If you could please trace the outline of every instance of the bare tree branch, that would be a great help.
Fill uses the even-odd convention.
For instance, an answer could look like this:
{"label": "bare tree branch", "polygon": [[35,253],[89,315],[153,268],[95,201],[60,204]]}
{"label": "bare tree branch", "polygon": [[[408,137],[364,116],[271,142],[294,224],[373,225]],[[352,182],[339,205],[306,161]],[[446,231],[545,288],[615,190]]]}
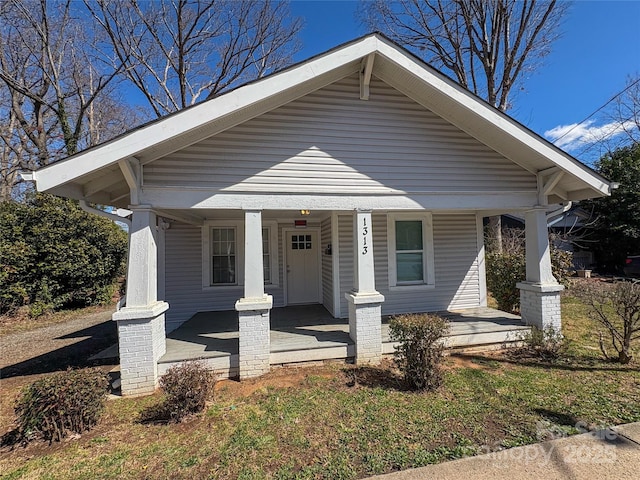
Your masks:
{"label": "bare tree branch", "polygon": [[214,96],[243,82],[258,78],[291,62],[291,57],[298,47],[296,38],[301,26],[300,20],[290,16],[287,3],[268,0],[161,0],[152,3],[135,0],[85,0],[86,5],[109,39],[109,48],[117,59],[125,65],[123,72],[131,83],[141,92],[157,117],[186,107],[202,100],[205,95]]}
{"label": "bare tree branch", "polygon": [[[71,0],[59,1],[37,0],[7,0],[0,9],[0,117],[3,147],[1,163],[2,200],[9,199],[18,182],[17,171],[24,168],[34,168],[45,165],[92,144],[96,138],[105,138],[121,132],[123,124],[104,120],[107,109],[93,107],[102,102],[114,104],[114,83],[123,64],[110,61],[108,68],[94,47],[101,41],[102,30],[95,27],[78,8],[83,6]],[[96,132],[98,122],[104,127],[99,136]]]}
{"label": "bare tree branch", "polygon": [[510,108],[510,95],[514,87],[520,83],[523,72],[534,70],[537,62],[549,52],[551,45],[559,35],[559,26],[568,5],[550,0],[374,0],[362,2],[360,12],[363,21],[369,28],[382,31],[398,42],[424,56],[425,60],[453,75],[459,83],[485,99],[502,111]]}

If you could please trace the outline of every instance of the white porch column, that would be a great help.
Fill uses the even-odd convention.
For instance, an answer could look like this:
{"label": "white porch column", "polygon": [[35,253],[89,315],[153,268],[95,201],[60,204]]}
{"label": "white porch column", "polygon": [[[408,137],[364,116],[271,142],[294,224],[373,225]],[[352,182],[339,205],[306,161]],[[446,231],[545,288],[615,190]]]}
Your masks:
{"label": "white porch column", "polygon": [[517,286],[520,290],[522,320],[529,325],[533,325],[541,329],[552,328],[559,332],[561,328],[560,293],[565,288],[553,277],[551,264],[546,213],[546,209],[542,206],[525,212],[526,266],[526,281],[518,283]]}
{"label": "white porch column", "polygon": [[354,287],[352,291],[345,294],[349,307],[349,325],[350,335],[355,343],[357,364],[366,364],[379,363],[382,355],[381,320],[381,305],[384,301],[384,296],[375,290],[375,275],[371,211],[357,210],[354,214]]}
{"label": "white porch column", "polygon": [[239,375],[241,379],[258,376],[269,372],[270,340],[270,311],[273,302],[272,295],[265,295],[264,286],[262,224],[261,210],[246,210],[245,214],[244,271],[244,297],[237,301],[235,307],[238,312],[239,322]]}
{"label": "white porch column", "polygon": [[157,300],[157,237],[156,216],[150,206],[141,205],[130,207],[133,212],[129,246],[126,299],[126,306],[113,314],[112,319],[117,322],[118,328],[121,375],[121,389],[123,395],[141,395],[151,393],[155,390],[158,380],[157,360],[166,352],[164,313],[169,306],[166,302]]}

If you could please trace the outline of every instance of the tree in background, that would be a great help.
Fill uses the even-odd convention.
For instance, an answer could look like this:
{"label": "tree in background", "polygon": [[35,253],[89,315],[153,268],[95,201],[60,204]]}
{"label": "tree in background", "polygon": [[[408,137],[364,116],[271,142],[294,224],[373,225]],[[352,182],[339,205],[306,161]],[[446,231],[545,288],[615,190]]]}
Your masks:
{"label": "tree in background", "polygon": [[380,30],[393,40],[409,48],[434,66],[450,74],[463,86],[480,96],[499,109],[505,111],[510,107],[510,94],[523,78],[536,69],[538,61],[549,53],[551,45],[559,37],[559,26],[567,6],[555,1],[523,0],[375,0],[363,3],[361,11],[365,24],[371,28]]}
{"label": "tree in background", "polygon": [[[564,2],[532,0],[374,0],[363,2],[360,10],[363,21],[369,28],[382,31],[393,40],[405,46],[434,66],[453,76],[460,84],[502,111],[508,110],[511,105],[510,95],[514,88],[520,84],[524,78],[536,69],[540,60],[549,53],[552,44],[559,36],[559,26],[568,6]],[[490,218],[490,225],[500,246],[501,222],[499,216]]]}
{"label": "tree in background", "polygon": [[612,192],[611,196],[581,202],[581,206],[588,211],[592,211],[594,220],[593,225],[590,230],[589,239],[593,245],[592,249],[596,255],[599,269],[606,272],[619,273],[627,255],[640,255],[640,143],[634,143],[627,146],[621,147],[602,157],[595,165],[596,170],[608,179],[619,183],[619,187]]}
{"label": "tree in background", "polygon": [[289,64],[298,48],[297,35],[302,26],[300,19],[291,17],[287,2],[264,0],[158,0],[154,2],[95,0],[85,0],[86,5],[92,13],[95,20],[108,35],[109,45],[103,49],[108,57],[113,55],[117,64],[125,64],[123,74],[142,94],[157,117],[176,111],[245,82],[259,78]]}
{"label": "tree in background", "polygon": [[300,19],[290,17],[287,3],[270,1],[168,0],[145,2],[134,0],[87,0],[83,3],[70,0],[8,0],[0,3],[0,200],[12,199],[20,180],[17,172],[39,168],[88,147],[105,141],[141,122],[143,118],[135,106],[122,95],[131,84],[142,93],[155,116],[161,116],[283,67],[289,63],[298,46],[296,38],[301,26]]}
{"label": "tree in background", "polygon": [[616,147],[622,146],[629,143],[634,144],[640,143],[640,75],[636,74],[636,76],[628,79],[626,87],[622,95],[616,97],[613,107],[609,109],[608,116],[624,133],[621,140],[624,144],[617,143]]}
{"label": "tree in background", "polygon": [[10,199],[18,182],[17,172],[22,169],[33,169],[41,167],[122,132],[129,126],[126,122],[132,118],[132,114],[122,115],[124,109],[115,92],[115,82],[122,65],[112,63],[106,66],[95,47],[100,41],[100,32],[78,12],[74,1],[33,1],[9,0],[0,6],[0,122],[0,153],[1,193],[0,200]]}
{"label": "tree in background", "polygon": [[33,170],[107,140],[139,123],[134,105],[126,103],[120,93],[132,85],[141,91],[156,116],[167,114],[285,66],[297,48],[296,36],[302,26],[300,20],[289,16],[288,3],[272,1],[164,0],[152,3],[133,0],[87,0],[83,3],[70,0],[0,0],[0,265],[0,313],[10,312],[27,304],[33,316],[52,309],[96,303],[108,299],[117,275],[121,272],[126,248],[126,233],[109,221],[83,212],[74,201],[33,194],[20,187],[19,170]]}

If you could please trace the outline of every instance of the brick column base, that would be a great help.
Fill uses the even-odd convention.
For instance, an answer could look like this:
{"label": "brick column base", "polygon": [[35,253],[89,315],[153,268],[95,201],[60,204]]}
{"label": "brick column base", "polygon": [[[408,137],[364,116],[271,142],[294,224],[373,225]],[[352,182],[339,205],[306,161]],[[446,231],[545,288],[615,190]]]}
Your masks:
{"label": "brick column base", "polygon": [[242,299],[236,302],[235,308],[238,312],[239,322],[239,373],[240,379],[260,376],[270,371],[270,310],[272,306],[273,300],[271,295],[265,295],[263,299]]}
{"label": "brick column base", "polygon": [[552,327],[556,332],[561,332],[561,316],[560,293],[564,288],[562,285],[556,284],[541,285],[528,282],[521,282],[516,285],[520,289],[521,313],[521,318],[527,325],[531,325],[543,330]]}
{"label": "brick column base", "polygon": [[150,394],[154,392],[158,384],[158,376],[157,361],[166,351],[166,342],[164,313],[170,306],[165,302],[158,302],[145,307],[125,307],[113,314],[112,319],[118,323],[119,350],[121,373],[121,391],[123,396],[136,396]]}
{"label": "brick column base", "polygon": [[381,305],[384,301],[384,296],[378,293],[372,294],[366,294],[348,293],[344,295],[348,302],[349,308],[349,327],[350,335],[355,344],[356,356],[355,360],[357,365],[368,364],[376,364],[380,362],[382,355],[381,314]]}

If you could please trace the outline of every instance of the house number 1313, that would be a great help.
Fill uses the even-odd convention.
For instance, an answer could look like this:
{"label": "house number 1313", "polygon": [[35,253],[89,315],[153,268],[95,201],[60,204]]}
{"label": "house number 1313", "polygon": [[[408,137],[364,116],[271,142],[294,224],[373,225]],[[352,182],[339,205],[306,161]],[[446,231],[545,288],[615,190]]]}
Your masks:
{"label": "house number 1313", "polygon": [[361,254],[364,255],[368,254],[369,249],[367,240],[368,238],[368,228],[366,218],[363,218],[363,225],[362,229],[363,241],[363,246]]}

